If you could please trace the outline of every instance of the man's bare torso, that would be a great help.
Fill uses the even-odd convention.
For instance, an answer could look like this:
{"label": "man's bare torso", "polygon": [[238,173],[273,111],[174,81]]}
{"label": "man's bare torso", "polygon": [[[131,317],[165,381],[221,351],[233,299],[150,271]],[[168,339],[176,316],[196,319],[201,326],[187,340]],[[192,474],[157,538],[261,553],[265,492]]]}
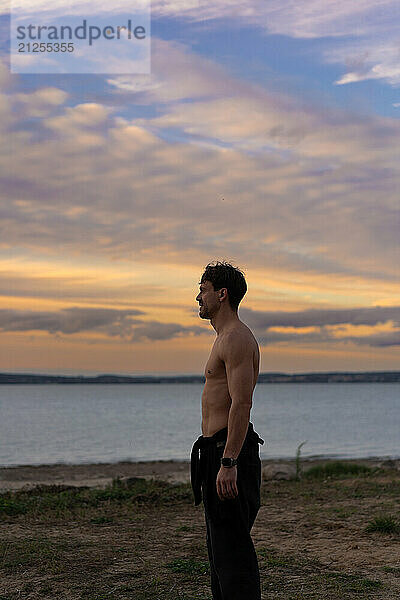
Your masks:
{"label": "man's bare torso", "polygon": [[243,323],[240,320],[237,325],[228,332],[218,335],[215,341],[205,368],[205,374],[206,380],[202,395],[202,430],[203,436],[208,437],[227,426],[231,400],[229,392],[224,362],[220,356],[223,354],[224,346],[227,342],[227,334],[238,336],[243,347],[250,348],[252,352],[253,360],[253,391],[256,384],[259,371],[259,350],[258,345],[250,329]]}

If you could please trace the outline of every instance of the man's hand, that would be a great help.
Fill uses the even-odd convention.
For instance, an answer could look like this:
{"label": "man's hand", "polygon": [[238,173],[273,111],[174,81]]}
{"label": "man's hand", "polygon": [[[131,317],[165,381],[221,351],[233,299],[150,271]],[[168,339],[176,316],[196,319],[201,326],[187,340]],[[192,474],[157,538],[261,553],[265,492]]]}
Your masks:
{"label": "man's hand", "polygon": [[225,467],[221,466],[217,476],[216,483],[216,487],[218,496],[220,500],[233,499],[238,496],[237,479],[237,466],[229,467]]}

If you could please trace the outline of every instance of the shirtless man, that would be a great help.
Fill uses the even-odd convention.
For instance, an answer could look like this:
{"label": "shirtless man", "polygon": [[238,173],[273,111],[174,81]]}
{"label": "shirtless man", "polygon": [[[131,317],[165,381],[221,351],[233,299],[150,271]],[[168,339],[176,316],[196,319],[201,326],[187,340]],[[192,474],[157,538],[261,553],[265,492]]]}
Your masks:
{"label": "shirtless man", "polygon": [[200,281],[200,290],[197,298],[200,318],[209,319],[217,334],[205,371],[206,381],[202,396],[202,435],[193,446],[191,463],[192,481],[196,505],[203,499],[207,529],[207,544],[211,570],[211,586],[214,600],[261,600],[257,558],[251,538],[250,532],[260,505],[261,466],[258,444],[263,443],[249,422],[252,397],[259,371],[259,347],[251,331],[238,317],[238,306],[247,290],[245,279],[241,271],[228,263],[217,262],[208,264]]}

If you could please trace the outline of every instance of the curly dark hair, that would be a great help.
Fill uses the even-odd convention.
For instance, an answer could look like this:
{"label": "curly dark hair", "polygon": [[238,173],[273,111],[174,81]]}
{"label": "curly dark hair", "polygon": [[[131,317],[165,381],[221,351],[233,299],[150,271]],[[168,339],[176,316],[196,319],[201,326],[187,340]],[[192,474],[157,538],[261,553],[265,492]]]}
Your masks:
{"label": "curly dark hair", "polygon": [[244,296],[247,290],[247,286],[243,272],[241,270],[229,263],[224,261],[213,261],[207,265],[201,278],[201,282],[210,281],[213,285],[214,291],[218,291],[222,288],[227,288],[229,304],[233,310],[237,310],[240,302]]}

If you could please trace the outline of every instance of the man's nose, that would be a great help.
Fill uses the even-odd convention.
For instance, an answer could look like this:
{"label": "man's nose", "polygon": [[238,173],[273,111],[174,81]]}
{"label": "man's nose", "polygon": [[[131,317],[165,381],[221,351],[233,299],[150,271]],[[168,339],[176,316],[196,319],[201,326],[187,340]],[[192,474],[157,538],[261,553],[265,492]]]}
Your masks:
{"label": "man's nose", "polygon": [[196,301],[199,301],[200,299],[200,295],[199,293],[196,297]]}

